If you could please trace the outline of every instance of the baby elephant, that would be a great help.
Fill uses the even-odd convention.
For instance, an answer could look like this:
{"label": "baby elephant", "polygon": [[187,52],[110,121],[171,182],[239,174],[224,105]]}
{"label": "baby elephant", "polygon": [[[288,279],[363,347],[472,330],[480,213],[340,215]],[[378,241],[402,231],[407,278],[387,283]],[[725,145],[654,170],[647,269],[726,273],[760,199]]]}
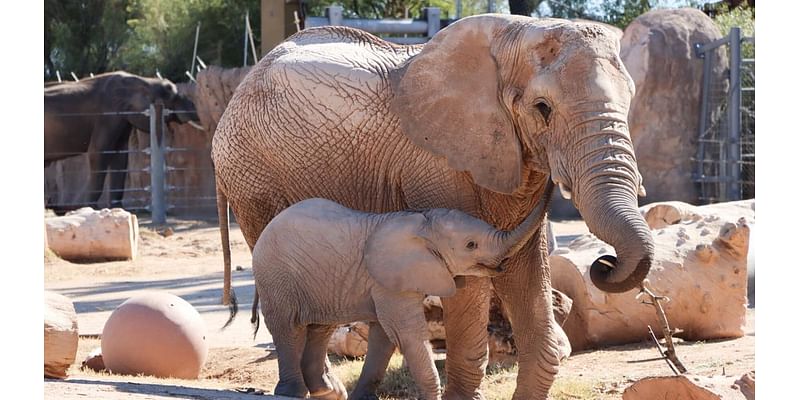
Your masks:
{"label": "baby elephant", "polygon": [[[440,399],[439,379],[427,345],[427,327],[423,306],[424,295],[450,296],[456,293],[456,276],[494,276],[503,270],[505,260],[525,244],[541,224],[548,201],[543,200],[517,229],[499,232],[487,223],[456,210],[440,209],[373,214],[356,211],[324,199],[308,199],[291,206],[272,219],[260,236],[253,250],[253,272],[266,325],[273,337],[278,355],[279,381],[274,394],[295,397],[310,396],[317,399],[347,399],[345,387],[328,371],[327,343],[337,325],[358,321],[370,321],[369,348],[361,378],[353,394],[357,397],[365,396],[375,389],[387,366],[389,358],[372,354],[392,354],[386,351],[372,350],[399,347],[425,399]],[[553,186],[548,185],[546,199]]]}

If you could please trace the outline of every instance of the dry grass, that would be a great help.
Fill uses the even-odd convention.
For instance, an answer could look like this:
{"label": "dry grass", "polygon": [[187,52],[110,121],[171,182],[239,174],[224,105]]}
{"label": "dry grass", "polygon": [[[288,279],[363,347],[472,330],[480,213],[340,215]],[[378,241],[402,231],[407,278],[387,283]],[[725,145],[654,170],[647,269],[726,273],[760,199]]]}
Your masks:
{"label": "dry grass", "polygon": [[[618,393],[614,396],[615,389],[608,391],[603,383],[569,377],[571,378],[557,378],[550,392],[550,398],[554,400],[607,400],[619,398]],[[396,353],[390,361],[384,380],[379,389],[379,397],[383,400],[399,400],[413,398],[419,398],[419,393],[407,368],[403,367],[402,355]],[[506,368],[489,368],[481,388],[486,400],[505,400],[511,398],[516,386],[517,366]],[[363,366],[363,360],[336,359],[332,362],[334,374],[339,377],[350,391],[355,385]],[[444,374],[444,358],[438,357],[435,361],[442,383],[447,383]]]}
{"label": "dry grass", "polygon": [[[182,386],[211,389],[255,388],[270,393],[277,382],[276,365],[274,354],[265,353],[263,349],[252,349],[240,351],[229,349],[222,351],[212,351],[202,373],[202,378],[197,380],[188,380],[142,376],[120,376],[105,372],[97,372],[80,369],[81,361],[91,350],[100,346],[100,340],[93,338],[81,338],[79,342],[78,358],[69,371],[70,375],[100,381],[122,381],[145,384]],[[419,398],[419,393],[408,369],[404,367],[402,355],[396,352],[390,361],[385,377],[378,394],[381,400],[399,400]],[[606,391],[604,383],[570,377],[556,379],[550,394],[552,400],[587,400],[592,399],[607,400],[620,398],[618,393],[614,396]],[[517,366],[507,368],[489,367],[481,389],[487,400],[503,400],[511,398],[516,385]],[[355,387],[363,365],[363,359],[352,359],[338,358],[334,356],[332,360],[332,371],[345,385],[349,391]],[[444,355],[436,354],[435,361],[442,383],[446,383],[444,372]]]}

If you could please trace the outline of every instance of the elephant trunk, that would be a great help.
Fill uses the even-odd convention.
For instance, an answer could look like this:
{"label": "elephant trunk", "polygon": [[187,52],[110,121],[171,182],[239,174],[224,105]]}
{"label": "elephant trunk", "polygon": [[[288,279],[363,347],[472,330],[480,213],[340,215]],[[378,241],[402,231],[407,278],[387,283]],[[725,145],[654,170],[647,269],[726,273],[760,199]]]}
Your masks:
{"label": "elephant trunk", "polygon": [[650,229],[638,209],[637,193],[640,183],[636,163],[624,118],[600,118],[584,123],[580,129],[574,131],[577,138],[592,138],[597,140],[582,140],[589,149],[579,153],[591,155],[575,182],[574,201],[590,231],[601,240],[614,247],[617,256],[605,255],[597,259],[590,267],[590,277],[594,285],[605,292],[620,293],[636,288],[647,275],[654,257],[654,243]]}
{"label": "elephant trunk", "polygon": [[496,244],[500,260],[508,259],[515,255],[531,238],[539,228],[549,205],[554,186],[552,180],[548,177],[544,193],[535,206],[523,222],[511,231],[500,231],[496,232],[495,237]]}

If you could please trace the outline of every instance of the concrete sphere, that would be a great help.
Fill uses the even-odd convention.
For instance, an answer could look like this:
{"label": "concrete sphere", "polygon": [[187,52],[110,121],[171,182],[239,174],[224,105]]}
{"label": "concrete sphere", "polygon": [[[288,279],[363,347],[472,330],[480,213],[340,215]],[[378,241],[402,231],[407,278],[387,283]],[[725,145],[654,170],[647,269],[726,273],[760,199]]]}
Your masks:
{"label": "concrete sphere", "polygon": [[101,345],[103,360],[107,369],[114,373],[123,374],[142,374],[160,377],[171,377],[189,379],[197,378],[207,357],[208,349],[205,323],[191,304],[176,296],[167,293],[151,292],[128,299],[114,310],[104,326],[101,338]]}

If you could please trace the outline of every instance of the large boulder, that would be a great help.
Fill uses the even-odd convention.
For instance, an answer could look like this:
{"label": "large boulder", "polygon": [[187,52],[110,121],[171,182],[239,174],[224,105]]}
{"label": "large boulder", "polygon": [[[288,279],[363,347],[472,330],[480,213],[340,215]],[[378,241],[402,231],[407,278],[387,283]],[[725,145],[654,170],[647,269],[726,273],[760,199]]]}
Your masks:
{"label": "large boulder", "polygon": [[[639,167],[647,193],[646,202],[673,200],[695,203],[698,199],[697,190],[692,180],[692,172],[695,164],[691,159],[696,156],[700,116],[700,107],[703,61],[695,56],[695,44],[710,42],[722,37],[713,20],[697,9],[684,8],[680,9],[660,9],[652,10],[636,18],[625,30],[621,42],[621,57],[636,86],[636,94],[632,100],[629,115],[629,127]],[[726,53],[720,48],[714,52],[711,71],[716,82],[723,82],[728,63]]]}
{"label": "large boulder", "polygon": [[[648,276],[650,287],[656,294],[669,297],[670,301],[662,303],[671,327],[681,330],[676,336],[689,340],[700,340],[741,337],[744,333],[747,292],[747,259],[749,247],[749,225],[755,222],[755,199],[700,207],[682,203],[655,204],[642,208],[646,220],[654,226],[655,260]],[[636,298],[637,290],[616,294],[603,293],[592,284],[589,275],[589,267],[598,256],[613,253],[613,248],[591,235],[585,235],[576,239],[567,247],[556,250],[550,258],[552,284],[554,288],[563,292],[574,301],[572,310],[564,325],[564,329],[574,350],[584,350],[601,346],[637,342],[649,339],[648,324],[658,333],[660,325],[654,308]]]}
{"label": "large boulder", "polygon": [[215,130],[218,122],[225,110],[236,89],[252,67],[231,68],[227,69],[216,66],[210,66],[197,74],[197,90],[193,100],[198,112],[198,115],[204,127],[212,134]]}
{"label": "large boulder", "polygon": [[68,370],[75,360],[78,347],[78,328],[76,311],[71,300],[65,296],[51,292],[45,290],[44,325],[44,376],[50,378],[66,378]]}

